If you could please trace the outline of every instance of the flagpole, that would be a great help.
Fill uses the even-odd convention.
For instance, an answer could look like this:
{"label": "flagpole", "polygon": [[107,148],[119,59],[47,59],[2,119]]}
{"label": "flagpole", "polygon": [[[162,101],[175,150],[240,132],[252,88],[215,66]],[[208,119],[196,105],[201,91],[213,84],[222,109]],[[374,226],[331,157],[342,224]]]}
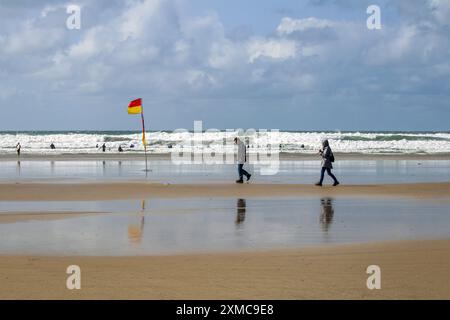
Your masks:
{"label": "flagpole", "polygon": [[144,113],[143,102],[141,105],[141,117],[142,123],[143,137],[142,141],[143,141],[145,157],[145,164],[146,168],[145,169],[146,173],[146,177],[148,172],[147,155],[146,141],[145,134],[145,128]]}

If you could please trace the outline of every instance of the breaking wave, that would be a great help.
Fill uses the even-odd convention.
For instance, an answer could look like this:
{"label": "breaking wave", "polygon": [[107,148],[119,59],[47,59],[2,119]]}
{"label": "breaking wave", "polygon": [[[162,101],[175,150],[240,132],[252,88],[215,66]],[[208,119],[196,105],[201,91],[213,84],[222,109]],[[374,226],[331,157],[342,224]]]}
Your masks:
{"label": "breaking wave", "polygon": [[[244,135],[251,150],[264,149],[268,141],[280,147],[280,152],[295,153],[313,153],[317,151],[323,139],[328,139],[335,152],[372,154],[381,153],[389,154],[393,153],[410,154],[423,153],[427,154],[450,153],[450,133],[446,132],[308,132],[292,132],[286,131],[272,132],[268,131],[257,136],[250,134]],[[125,152],[143,152],[141,132],[125,131],[78,131],[62,132],[34,131],[32,132],[0,132],[0,154],[14,153],[17,142],[21,143],[24,152],[35,154],[48,154],[52,153],[69,154],[99,153],[101,145],[106,144],[108,152],[116,152],[120,145]],[[196,152],[202,148],[211,149],[219,149],[227,142],[227,148],[232,148],[232,140],[239,132],[205,132],[202,136],[202,143],[198,142],[199,136],[189,132],[174,132],[161,131],[159,132],[147,132],[147,140],[149,152],[156,153],[168,153],[182,146]],[[55,144],[56,150],[50,150],[50,143]],[[197,142],[190,145],[190,141]]]}

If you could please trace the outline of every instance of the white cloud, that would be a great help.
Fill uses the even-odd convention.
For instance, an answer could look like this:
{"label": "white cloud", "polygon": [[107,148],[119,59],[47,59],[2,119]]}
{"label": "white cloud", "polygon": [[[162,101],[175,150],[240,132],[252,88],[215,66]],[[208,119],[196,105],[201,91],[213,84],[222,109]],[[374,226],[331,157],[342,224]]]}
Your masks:
{"label": "white cloud", "polygon": [[189,85],[194,89],[201,89],[207,87],[216,85],[217,83],[214,77],[207,73],[203,71],[199,70],[189,70],[187,73],[186,79]]}
{"label": "white cloud", "polygon": [[40,14],[41,18],[45,18],[47,17],[49,13],[54,12],[61,8],[63,6],[53,6],[47,5],[41,12]]}
{"label": "white cloud", "polygon": [[151,20],[157,16],[161,7],[162,3],[167,1],[161,0],[154,0],[152,1],[134,2],[124,13],[121,18],[120,24],[118,29],[120,33],[120,40],[125,40],[129,37],[136,38],[142,37],[147,30],[146,29],[147,25],[151,22]]}
{"label": "white cloud", "polygon": [[449,25],[450,23],[450,1],[446,0],[428,0],[429,6],[431,9],[433,15],[436,19],[439,24],[443,25]]}
{"label": "white cloud", "polygon": [[109,43],[104,41],[106,39],[102,39],[101,35],[108,31],[103,27],[98,26],[93,28],[86,31],[85,35],[82,40],[72,45],[68,50],[68,54],[69,58],[80,59],[86,59],[91,57],[107,49],[110,50]]}
{"label": "white cloud", "polygon": [[444,78],[449,75],[448,53],[450,49],[450,38],[444,25],[449,14],[448,6],[443,2],[429,0],[421,9],[433,28],[424,28],[423,23],[399,18],[399,23],[392,27],[387,20],[382,31],[369,32],[362,21],[314,17],[285,17],[275,24],[276,28],[266,34],[257,30],[240,37],[231,35],[234,31],[226,28],[218,13],[209,11],[187,14],[178,7],[180,0],[131,1],[114,1],[115,6],[104,11],[101,7],[92,7],[98,3],[85,2],[82,29],[78,31],[68,31],[65,27],[65,11],[61,9],[62,19],[55,7],[35,6],[36,19],[8,21],[8,28],[3,28],[0,37],[0,78],[2,82],[8,81],[8,87],[0,88],[1,99],[9,99],[22,92],[38,92],[45,96],[48,91],[74,95],[96,95],[104,97],[142,93],[156,98],[169,97],[181,105],[189,98],[200,100],[204,97],[225,100],[237,97],[251,100],[254,96],[269,102],[294,98],[304,93],[317,94],[321,100],[340,93],[343,100],[348,95],[380,94],[397,94],[396,90],[405,89],[412,91],[441,90],[449,85]]}
{"label": "white cloud", "polygon": [[294,40],[280,39],[253,39],[248,45],[248,59],[251,64],[256,60],[261,57],[267,57],[276,60],[284,60],[295,57],[297,52],[297,44]]}
{"label": "white cloud", "polygon": [[221,42],[214,42],[211,46],[210,54],[208,60],[210,65],[214,68],[219,69],[229,67],[235,63],[239,61],[240,55],[240,48],[229,40],[225,40]]}
{"label": "white cloud", "polygon": [[391,35],[386,39],[382,39],[370,46],[370,48],[367,52],[367,62],[372,65],[382,65],[402,62],[403,63],[413,60],[417,63],[425,47],[420,45],[422,35],[415,25],[406,25],[398,28],[391,28],[384,33]]}
{"label": "white cloud", "polygon": [[313,17],[302,19],[293,19],[289,17],[284,17],[281,22],[277,28],[277,32],[282,35],[285,34],[290,34],[298,31],[302,32],[311,29],[322,29],[334,27],[336,25],[334,22],[324,19],[320,19]]}
{"label": "white cloud", "polygon": [[181,26],[181,31],[186,39],[200,39],[208,42],[212,41],[218,37],[224,37],[224,29],[222,24],[217,14],[209,13],[203,16],[186,19],[183,20],[183,24]]}
{"label": "white cloud", "polygon": [[4,40],[6,42],[3,48],[3,51],[8,54],[28,54],[39,51],[52,49],[63,40],[63,30],[56,28],[42,29],[44,28],[38,28],[33,25],[31,21],[26,21],[19,30],[16,31]]}

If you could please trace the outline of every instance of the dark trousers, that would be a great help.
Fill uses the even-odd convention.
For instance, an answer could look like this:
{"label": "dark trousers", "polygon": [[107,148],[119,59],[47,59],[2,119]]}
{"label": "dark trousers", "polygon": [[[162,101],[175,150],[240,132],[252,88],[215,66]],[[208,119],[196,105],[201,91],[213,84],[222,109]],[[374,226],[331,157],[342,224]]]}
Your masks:
{"label": "dark trousers", "polygon": [[324,177],[324,176],[325,170],[329,176],[335,181],[333,182],[338,182],[336,178],[331,171],[331,169],[330,168],[323,167],[322,166],[320,179],[319,183],[322,184]]}
{"label": "dark trousers", "polygon": [[244,164],[238,164],[238,169],[239,179],[241,180],[243,179],[243,175],[246,175],[244,176],[249,177],[250,174],[245,170],[243,168]]}

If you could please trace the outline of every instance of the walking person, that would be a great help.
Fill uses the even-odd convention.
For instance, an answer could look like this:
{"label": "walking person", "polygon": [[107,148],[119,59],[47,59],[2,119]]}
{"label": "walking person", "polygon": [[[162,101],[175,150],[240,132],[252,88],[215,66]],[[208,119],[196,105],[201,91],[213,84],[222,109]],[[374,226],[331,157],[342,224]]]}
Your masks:
{"label": "walking person", "polygon": [[234,139],[234,143],[238,146],[238,158],[237,156],[238,169],[239,179],[235,181],[237,182],[235,183],[243,183],[243,176],[245,175],[247,179],[247,181],[249,181],[252,175],[242,168],[246,162],[247,159],[246,154],[246,147],[244,143],[238,138],[237,137]]}
{"label": "walking person", "polygon": [[19,141],[16,146],[17,156],[20,157],[21,151],[21,145]]}
{"label": "walking person", "polygon": [[323,140],[322,145],[323,149],[319,151],[320,156],[321,154],[322,159],[321,166],[322,164],[321,172],[320,181],[315,184],[317,186],[322,186],[325,170],[329,176],[334,180],[333,186],[335,186],[339,185],[339,183],[337,179],[331,171],[333,167],[331,162],[334,162],[334,156],[329,144],[328,140]]}

